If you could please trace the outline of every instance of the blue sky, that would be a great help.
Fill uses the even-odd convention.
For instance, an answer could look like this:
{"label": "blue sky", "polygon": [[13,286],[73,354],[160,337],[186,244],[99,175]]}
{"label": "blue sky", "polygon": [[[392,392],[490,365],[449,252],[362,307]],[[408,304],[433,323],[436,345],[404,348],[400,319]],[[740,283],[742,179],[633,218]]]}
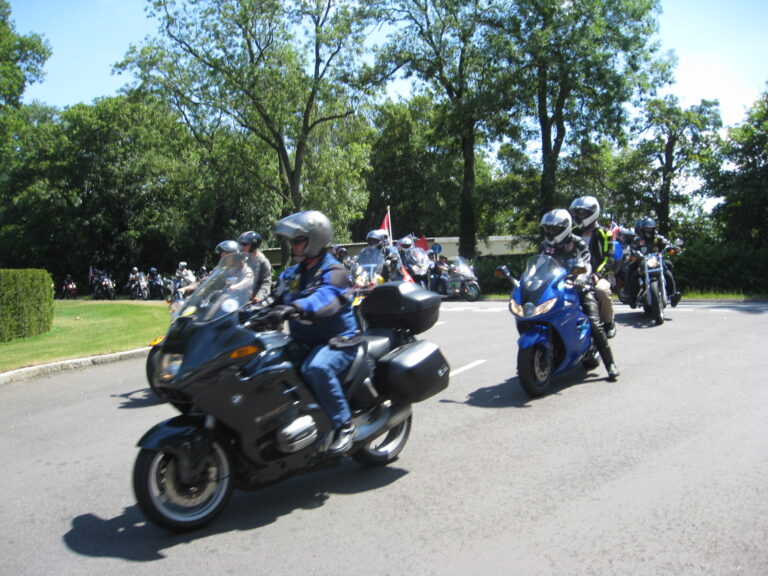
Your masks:
{"label": "blue sky", "polygon": [[[732,125],[742,121],[746,110],[767,87],[768,75],[768,0],[662,0],[663,13],[660,20],[660,39],[664,50],[674,50],[680,60],[676,72],[677,83],[670,89],[686,107],[703,99],[719,99],[724,125]],[[123,57],[131,43],[137,44],[155,31],[154,23],[144,14],[145,0],[10,0],[12,18],[19,34],[34,32],[46,37],[54,52],[46,65],[46,80],[30,87],[25,94],[25,101],[39,100],[58,107],[91,102],[96,97],[115,94],[129,79],[111,73],[112,65]]]}

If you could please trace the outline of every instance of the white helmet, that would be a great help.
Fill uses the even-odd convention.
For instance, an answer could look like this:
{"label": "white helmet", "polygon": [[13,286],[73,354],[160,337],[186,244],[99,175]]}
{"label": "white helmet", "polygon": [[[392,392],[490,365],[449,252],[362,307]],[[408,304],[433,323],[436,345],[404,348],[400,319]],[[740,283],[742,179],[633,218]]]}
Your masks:
{"label": "white helmet", "polygon": [[578,230],[583,230],[589,228],[599,218],[600,212],[600,206],[598,200],[593,196],[584,196],[575,199],[570,206],[570,212],[573,218],[574,227]]}

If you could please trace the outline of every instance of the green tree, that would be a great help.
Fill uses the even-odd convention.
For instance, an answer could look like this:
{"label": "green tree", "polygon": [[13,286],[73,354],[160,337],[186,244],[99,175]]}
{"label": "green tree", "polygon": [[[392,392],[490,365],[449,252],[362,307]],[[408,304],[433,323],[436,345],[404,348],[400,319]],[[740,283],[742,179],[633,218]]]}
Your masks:
{"label": "green tree", "polygon": [[371,170],[366,180],[370,196],[364,219],[355,230],[360,239],[371,229],[378,228],[388,206],[392,207],[393,232],[399,237],[412,233],[430,236],[457,235],[459,206],[460,185],[455,176],[461,169],[461,154],[454,140],[443,137],[438,126],[439,114],[431,98],[422,94],[397,103],[386,102],[378,108],[373,121],[378,136],[371,149]]}
{"label": "green tree", "polygon": [[657,29],[658,0],[583,0],[576,2],[557,0],[515,0],[507,2],[496,25],[508,34],[509,42],[495,44],[497,57],[504,59],[515,72],[517,89],[513,120],[520,117],[533,119],[541,148],[541,175],[539,209],[542,214],[556,207],[556,192],[559,159],[569,142],[574,145],[599,135],[618,138],[627,119],[626,103],[643,94],[650,92],[668,78],[670,61],[656,58],[657,44],[651,40]]}
{"label": "green tree", "polygon": [[[172,0],[149,0],[153,15],[159,20],[161,35],[141,48],[132,49],[120,67],[135,69],[145,87],[162,92],[192,125],[225,124],[246,132],[263,142],[273,154],[275,171],[255,184],[253,194],[272,194],[282,204],[278,213],[284,214],[306,208],[304,171],[311,149],[321,145],[311,139],[322,127],[338,124],[355,113],[354,95],[349,88],[357,72],[368,22],[365,8],[356,2],[344,0],[319,2],[311,0],[199,0],[191,3]],[[334,189],[337,206],[350,201]],[[243,163],[259,163],[256,157],[243,157]],[[346,165],[361,166],[356,160],[345,160]]]}
{"label": "green tree", "polygon": [[728,137],[722,150],[725,163],[722,168],[708,178],[714,195],[722,198],[722,202],[713,210],[713,216],[723,225],[723,234],[725,242],[737,242],[756,249],[768,247],[768,92],[764,92],[748,112],[746,120],[741,124],[729,130]]}
{"label": "green tree", "polygon": [[383,0],[378,6],[383,19],[394,27],[381,53],[382,67],[405,72],[420,79],[441,104],[445,120],[443,125],[446,135],[454,138],[461,152],[463,161],[459,213],[459,253],[467,258],[475,254],[477,223],[475,188],[476,184],[476,149],[483,140],[481,129],[484,122],[490,122],[499,109],[503,109],[509,81],[508,68],[489,56],[491,45],[500,41],[497,34],[486,24],[494,7],[494,2],[475,0]]}
{"label": "green tree", "polygon": [[18,108],[23,94],[27,86],[43,78],[43,67],[51,53],[50,47],[44,39],[37,34],[21,35],[15,32],[15,27],[11,19],[11,11],[10,6],[6,0],[0,0],[0,113],[7,107]]}
{"label": "green tree", "polygon": [[672,95],[661,99],[653,99],[647,102],[641,128],[641,141],[638,148],[649,160],[648,188],[650,209],[657,215],[659,232],[667,236],[671,229],[670,213],[675,205],[687,205],[691,191],[684,188],[690,184],[690,178],[703,174],[703,169],[711,163],[719,142],[718,131],[722,125],[718,102],[702,100],[700,104],[684,109],[680,107],[678,99]]}

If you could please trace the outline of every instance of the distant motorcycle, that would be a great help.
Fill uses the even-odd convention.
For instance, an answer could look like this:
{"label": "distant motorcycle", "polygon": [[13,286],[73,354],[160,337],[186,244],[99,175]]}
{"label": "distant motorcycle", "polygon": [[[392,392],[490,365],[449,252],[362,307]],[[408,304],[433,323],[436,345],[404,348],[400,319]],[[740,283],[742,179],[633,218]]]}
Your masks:
{"label": "distant motorcycle", "polygon": [[109,274],[105,272],[99,272],[94,278],[94,286],[93,299],[101,299],[114,300],[116,296],[115,291],[114,283]]}
{"label": "distant motorcycle", "polygon": [[[638,267],[639,282],[636,302],[643,307],[644,313],[652,317],[656,325],[664,324],[664,310],[670,303],[666,279],[667,263],[667,257],[675,254],[679,249],[678,245],[667,244],[661,251],[654,246],[646,246],[636,247],[631,250],[629,257],[630,264]],[[625,303],[630,299],[625,284],[619,294],[621,301]]]}
{"label": "distant motorcycle", "polygon": [[366,322],[362,315],[360,306],[364,300],[373,289],[384,282],[383,272],[385,264],[385,260],[384,256],[379,248],[371,247],[365,247],[360,253],[353,262],[351,266],[351,277],[354,291],[353,308],[360,329],[364,331]]}
{"label": "distant motorcycle", "polygon": [[157,273],[156,269],[151,269],[147,284],[149,293],[148,298],[152,300],[160,299],[164,299],[165,295],[164,282],[162,276]]}
{"label": "distant motorcycle", "polygon": [[77,299],[77,286],[73,279],[65,279],[64,283],[62,287],[62,299]]}
{"label": "distant motorcycle", "polygon": [[411,276],[414,282],[425,288],[429,289],[429,279],[430,261],[426,251],[420,247],[414,246],[405,251],[404,265]]}
{"label": "distant motorcycle", "polygon": [[471,265],[461,256],[457,256],[449,267],[447,275],[443,279],[437,278],[434,279],[433,285],[438,293],[451,297],[461,297],[470,302],[476,301],[480,295],[480,287],[473,269]]}
{"label": "distant motorcycle", "polygon": [[139,272],[139,273],[130,275],[128,289],[130,299],[135,300],[147,300],[149,297],[149,288],[147,279],[143,272]]}

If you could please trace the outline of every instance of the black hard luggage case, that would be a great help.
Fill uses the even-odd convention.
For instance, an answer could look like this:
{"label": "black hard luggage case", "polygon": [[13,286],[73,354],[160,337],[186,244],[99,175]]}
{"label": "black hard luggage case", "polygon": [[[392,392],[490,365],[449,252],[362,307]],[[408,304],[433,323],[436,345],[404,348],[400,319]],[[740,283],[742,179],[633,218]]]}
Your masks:
{"label": "black hard luggage case", "polygon": [[448,386],[450,367],[437,345],[426,341],[415,341],[391,352],[384,356],[377,362],[375,372],[375,380],[378,390],[395,401],[407,403],[413,403],[422,401],[442,391]]}

